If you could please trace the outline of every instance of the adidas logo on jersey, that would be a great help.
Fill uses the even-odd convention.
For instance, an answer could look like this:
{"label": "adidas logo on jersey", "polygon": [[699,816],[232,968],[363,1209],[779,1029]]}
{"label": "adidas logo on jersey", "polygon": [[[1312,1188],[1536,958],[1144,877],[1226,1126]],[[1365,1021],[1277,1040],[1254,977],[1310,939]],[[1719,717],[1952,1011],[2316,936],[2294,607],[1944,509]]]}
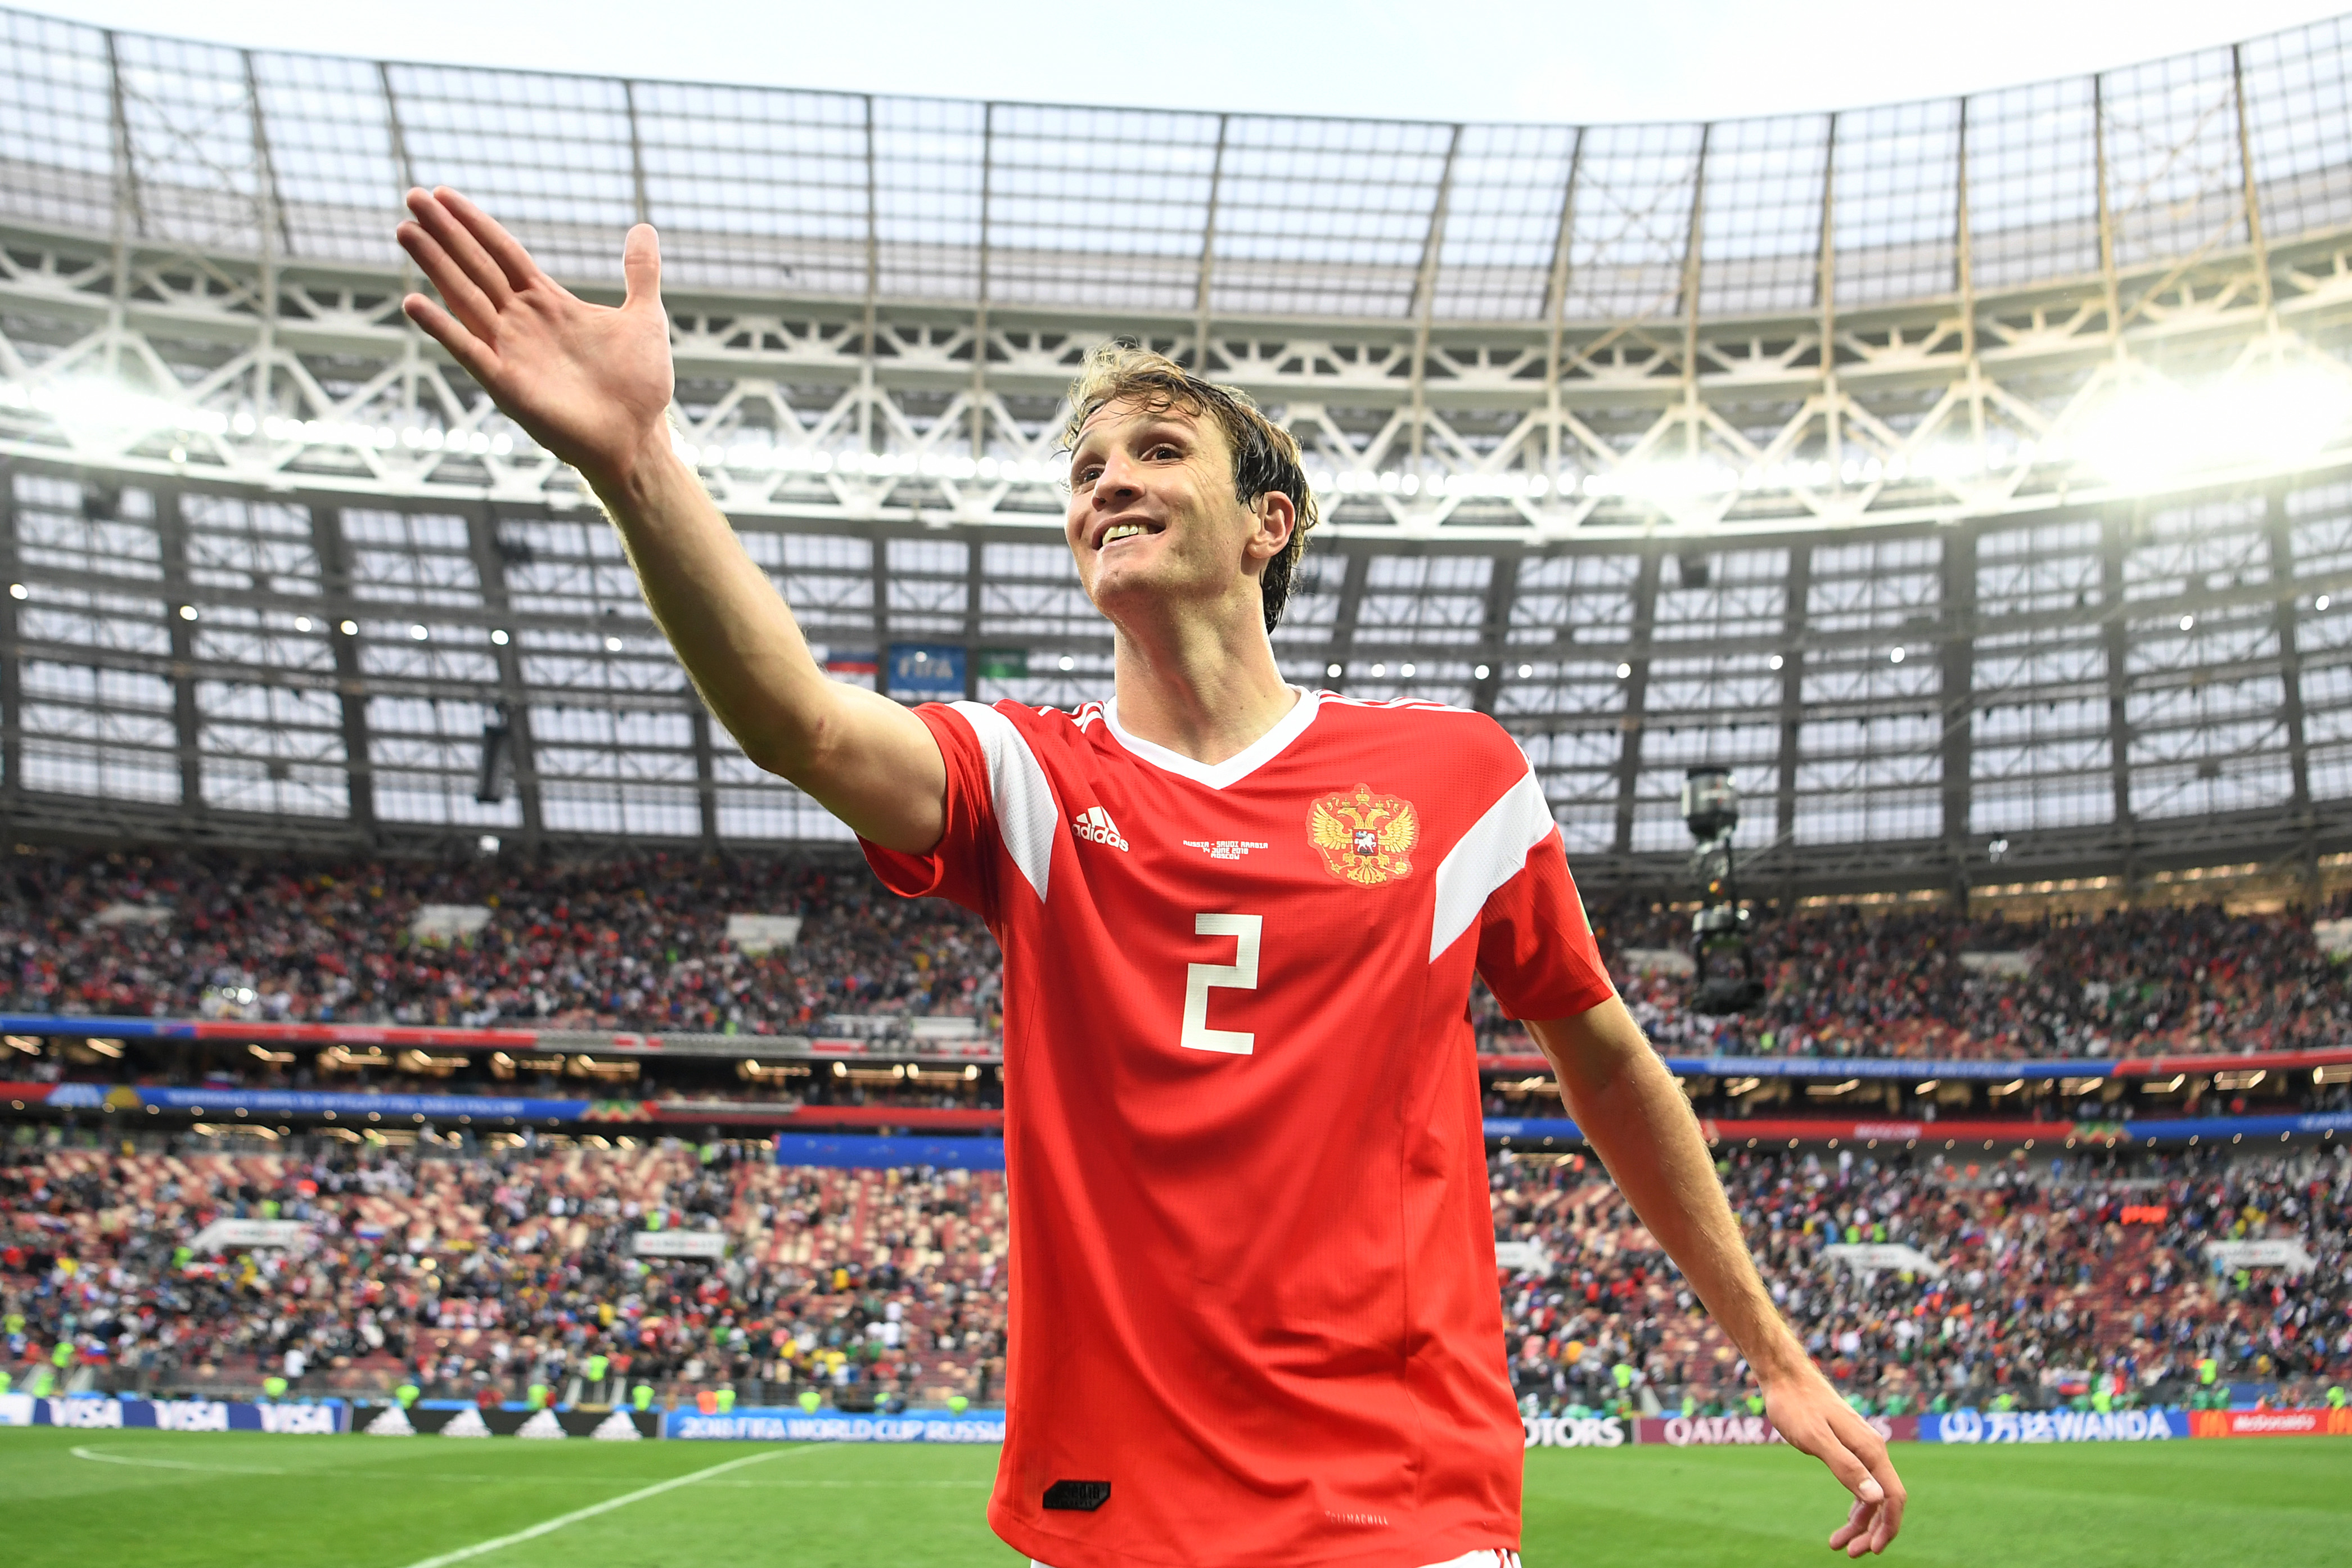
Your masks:
{"label": "adidas logo on jersey", "polygon": [[1073,831],[1077,837],[1125,851],[1129,848],[1128,841],[1122,837],[1112,819],[1101,806],[1096,805],[1072,819]]}

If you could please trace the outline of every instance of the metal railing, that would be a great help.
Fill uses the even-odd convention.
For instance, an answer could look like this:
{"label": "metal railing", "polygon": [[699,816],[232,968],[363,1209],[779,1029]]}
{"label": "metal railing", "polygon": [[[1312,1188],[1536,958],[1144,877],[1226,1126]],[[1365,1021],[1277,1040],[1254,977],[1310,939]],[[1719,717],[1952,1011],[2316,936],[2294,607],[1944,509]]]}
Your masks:
{"label": "metal railing", "polygon": [[417,182],[457,184],[509,217],[563,276],[617,282],[616,230],[638,220],[660,225],[676,288],[1023,309],[1129,311],[1196,321],[1257,316],[1552,323],[1810,312],[2076,279],[2192,260],[2219,248],[2278,245],[2352,221],[2352,32],[2341,18],[2122,68],[1955,98],[1706,123],[1566,125],[1333,119],[916,98],[440,66],[256,50],[95,27],[12,10],[0,14],[0,205],[20,222],[320,264],[386,265],[400,192]]}

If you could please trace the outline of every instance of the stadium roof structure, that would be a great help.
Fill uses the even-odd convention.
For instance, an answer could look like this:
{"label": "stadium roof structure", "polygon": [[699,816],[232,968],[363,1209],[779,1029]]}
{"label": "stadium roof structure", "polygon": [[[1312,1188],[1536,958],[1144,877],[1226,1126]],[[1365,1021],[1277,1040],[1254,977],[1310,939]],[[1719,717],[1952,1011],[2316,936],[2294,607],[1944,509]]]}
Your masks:
{"label": "stadium roof structure", "polygon": [[0,14],[0,814],[19,831],[140,831],[250,844],[488,833],[751,845],[838,838],[834,823],[714,735],[577,478],[508,424],[396,308],[414,279],[389,238],[405,185],[446,182],[477,195],[583,292],[615,291],[621,232],[640,218],[661,226],[678,367],[678,441],[836,665],[897,667],[900,689],[1066,704],[1107,690],[1109,647],[1061,548],[1055,429],[1076,358],[1122,333],[1247,389],[1301,437],[1328,516],[1276,647],[1296,679],[1370,696],[1411,693],[1494,711],[1528,748],[1587,881],[1672,876],[1687,842],[1675,797],[1686,766],[1728,765],[1751,805],[1742,844],[1762,890],[1919,887],[2317,857],[2352,845],[2352,26],[2340,20],[2132,68],[1954,99],[1696,125],[1448,124],[967,101],[561,76],[243,50]]}

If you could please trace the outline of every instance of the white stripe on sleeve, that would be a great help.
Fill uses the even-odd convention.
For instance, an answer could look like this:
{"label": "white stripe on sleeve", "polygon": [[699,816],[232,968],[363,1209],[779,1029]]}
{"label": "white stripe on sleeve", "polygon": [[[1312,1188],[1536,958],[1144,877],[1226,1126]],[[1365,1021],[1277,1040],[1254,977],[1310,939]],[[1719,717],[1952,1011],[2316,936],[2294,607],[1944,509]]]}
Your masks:
{"label": "white stripe on sleeve", "polygon": [[1041,901],[1045,900],[1052,851],[1060,815],[1051,784],[1023,734],[1009,720],[991,707],[972,701],[959,701],[950,705],[970,722],[981,743],[987,767],[992,802],[1005,848]]}
{"label": "white stripe on sleeve", "polygon": [[1557,828],[1534,771],[1531,766],[1517,784],[1494,804],[1447,853],[1436,871],[1433,921],[1430,958],[1433,963],[1478,918],[1488,898],[1524,867],[1529,852]]}

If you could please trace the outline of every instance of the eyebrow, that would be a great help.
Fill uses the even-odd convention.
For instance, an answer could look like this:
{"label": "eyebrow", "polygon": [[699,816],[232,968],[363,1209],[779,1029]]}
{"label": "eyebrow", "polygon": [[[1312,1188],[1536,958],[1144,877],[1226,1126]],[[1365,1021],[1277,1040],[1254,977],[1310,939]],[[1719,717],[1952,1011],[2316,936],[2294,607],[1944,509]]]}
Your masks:
{"label": "eyebrow", "polygon": [[[1189,432],[1198,432],[1199,420],[1183,418],[1179,410],[1169,409],[1157,411],[1143,417],[1142,423],[1147,432],[1159,428],[1173,427]],[[1074,467],[1095,436],[1108,426],[1091,424],[1083,428],[1070,453],[1071,463]],[[1119,421],[1123,425],[1131,421]]]}

